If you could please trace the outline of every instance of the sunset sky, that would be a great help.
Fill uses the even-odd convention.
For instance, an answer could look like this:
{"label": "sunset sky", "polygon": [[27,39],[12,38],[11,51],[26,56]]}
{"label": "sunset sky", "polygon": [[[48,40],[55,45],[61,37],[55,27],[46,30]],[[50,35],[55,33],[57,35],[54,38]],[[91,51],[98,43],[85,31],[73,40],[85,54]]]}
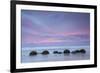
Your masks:
{"label": "sunset sky", "polygon": [[22,47],[39,47],[43,46],[41,47],[50,46],[72,46],[89,45],[90,43],[90,14],[88,13],[84,13],[68,12],[62,12],[48,11],[44,11],[28,10],[21,10],[21,24],[22,32],[21,30],[22,35],[21,33],[22,41]]}

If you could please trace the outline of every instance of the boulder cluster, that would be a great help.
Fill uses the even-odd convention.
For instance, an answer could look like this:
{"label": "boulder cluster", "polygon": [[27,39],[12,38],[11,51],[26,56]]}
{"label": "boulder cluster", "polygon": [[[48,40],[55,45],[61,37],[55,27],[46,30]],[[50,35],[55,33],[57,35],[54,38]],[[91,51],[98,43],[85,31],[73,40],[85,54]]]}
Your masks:
{"label": "boulder cluster", "polygon": [[[86,50],[84,49],[75,50],[71,52],[70,50],[66,49],[62,52],[60,51],[53,51],[53,54],[71,54],[69,53],[75,54],[80,53],[85,54],[86,52]],[[31,56],[38,55],[39,53],[35,51],[32,51],[28,54]],[[47,50],[44,50],[44,51],[40,53],[40,54],[44,55],[47,55],[51,53]]]}

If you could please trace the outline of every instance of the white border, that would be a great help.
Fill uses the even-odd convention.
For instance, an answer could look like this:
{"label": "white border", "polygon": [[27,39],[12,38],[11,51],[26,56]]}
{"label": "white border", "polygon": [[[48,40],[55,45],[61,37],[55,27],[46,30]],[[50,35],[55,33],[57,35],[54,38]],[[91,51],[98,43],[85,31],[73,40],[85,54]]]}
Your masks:
{"label": "white border", "polygon": [[[94,9],[90,9],[78,8],[62,7],[58,7],[44,6],[39,6],[31,5],[33,6],[29,5],[16,5],[16,69],[31,68],[47,67],[60,66],[66,66],[79,65],[94,64],[94,34],[93,36],[94,32]],[[20,40],[21,42],[21,36],[20,38],[21,34],[21,9],[32,10],[40,10],[53,11],[57,11],[72,12],[80,12],[84,13],[82,12],[86,13],[90,13],[90,25],[91,23],[90,28],[90,37],[91,35],[90,40],[90,49],[91,47],[90,52],[90,60],[73,61],[60,61],[56,62],[58,61],[54,62],[41,62],[37,63],[39,62],[35,63],[21,63],[21,44]]]}

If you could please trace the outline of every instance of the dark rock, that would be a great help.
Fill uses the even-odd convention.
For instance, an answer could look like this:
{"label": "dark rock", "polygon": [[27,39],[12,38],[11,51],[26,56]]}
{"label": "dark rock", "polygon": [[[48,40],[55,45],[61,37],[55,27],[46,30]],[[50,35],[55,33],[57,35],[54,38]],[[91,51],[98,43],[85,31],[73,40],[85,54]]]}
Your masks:
{"label": "dark rock", "polygon": [[55,54],[62,54],[62,52],[56,51],[52,52]]}
{"label": "dark rock", "polygon": [[62,54],[62,52],[58,52],[57,54]]}
{"label": "dark rock", "polygon": [[37,52],[36,51],[32,51],[28,54],[31,56],[37,55]]}
{"label": "dark rock", "polygon": [[65,54],[69,54],[70,52],[70,50],[66,49],[66,51],[65,49],[63,53]]}
{"label": "dark rock", "polygon": [[86,53],[85,49],[82,49],[78,50],[72,51],[73,54],[80,53]]}
{"label": "dark rock", "polygon": [[82,53],[86,53],[86,50],[84,49],[80,49],[81,54]]}
{"label": "dark rock", "polygon": [[59,52],[57,51],[52,52],[55,54],[56,54]]}
{"label": "dark rock", "polygon": [[41,53],[41,54],[45,55],[49,54],[49,51],[46,50]]}

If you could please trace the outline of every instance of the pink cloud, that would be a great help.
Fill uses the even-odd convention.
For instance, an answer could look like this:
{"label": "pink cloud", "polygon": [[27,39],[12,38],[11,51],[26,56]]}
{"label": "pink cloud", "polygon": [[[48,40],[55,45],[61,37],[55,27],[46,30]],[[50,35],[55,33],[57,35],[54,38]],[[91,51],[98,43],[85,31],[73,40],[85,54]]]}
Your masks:
{"label": "pink cloud", "polygon": [[23,43],[26,43],[36,44],[40,44],[43,43],[41,44],[46,43],[53,43],[58,42],[62,42],[64,41],[57,38],[35,38],[31,36],[27,36],[22,39],[24,40]]}
{"label": "pink cloud", "polygon": [[53,43],[58,42],[62,42],[63,40],[52,38],[49,38],[42,40],[36,43]]}
{"label": "pink cloud", "polygon": [[55,35],[63,36],[67,36],[76,35],[86,35],[90,33],[90,31],[88,30],[80,30],[80,31],[68,32],[58,32],[52,31],[51,33]]}

